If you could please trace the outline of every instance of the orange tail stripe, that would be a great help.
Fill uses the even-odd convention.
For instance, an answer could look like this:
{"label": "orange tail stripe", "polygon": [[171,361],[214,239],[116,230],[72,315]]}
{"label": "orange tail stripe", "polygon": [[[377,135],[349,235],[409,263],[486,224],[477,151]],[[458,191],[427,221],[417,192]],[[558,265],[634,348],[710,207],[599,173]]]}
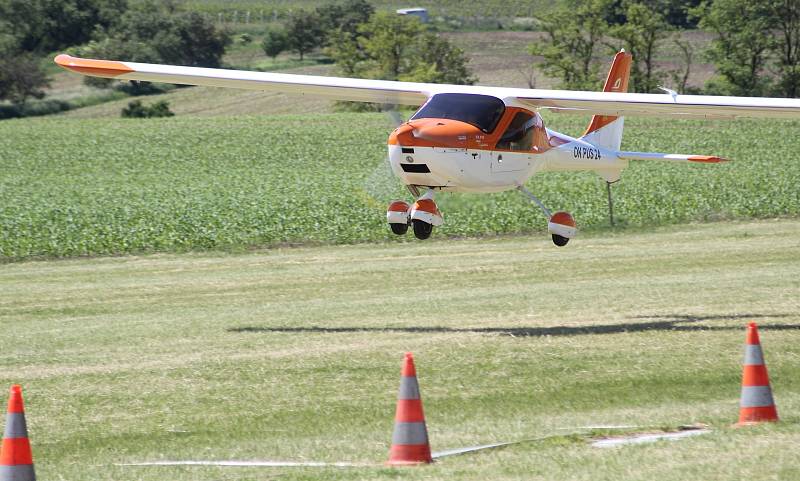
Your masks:
{"label": "orange tail stripe", "polygon": [[742,385],[745,386],[765,386],[769,385],[769,380],[766,366],[762,365],[749,365],[744,368],[743,372]]}
{"label": "orange tail stripe", "polygon": [[395,419],[396,422],[425,422],[421,399],[406,399],[404,400],[398,400]]}
{"label": "orange tail stripe", "polygon": [[717,156],[689,156],[688,159],[690,162],[709,163],[719,163],[727,160]]}
{"label": "orange tail stripe", "polygon": [[0,450],[0,465],[4,466],[25,465],[33,464],[31,450],[28,438],[5,438],[2,442],[2,447]]}
{"label": "orange tail stripe", "polygon": [[[632,54],[625,52],[618,52],[615,56],[612,62],[612,66],[604,83],[603,92],[627,92],[628,88],[630,67],[632,59]],[[616,116],[594,115],[589,126],[583,135],[587,135],[615,121],[618,117]]]}
{"label": "orange tail stripe", "polygon": [[55,57],[55,62],[63,68],[94,76],[109,78],[113,78],[127,73],[134,72],[134,70],[121,62],[115,61],[77,58],[62,54]]}

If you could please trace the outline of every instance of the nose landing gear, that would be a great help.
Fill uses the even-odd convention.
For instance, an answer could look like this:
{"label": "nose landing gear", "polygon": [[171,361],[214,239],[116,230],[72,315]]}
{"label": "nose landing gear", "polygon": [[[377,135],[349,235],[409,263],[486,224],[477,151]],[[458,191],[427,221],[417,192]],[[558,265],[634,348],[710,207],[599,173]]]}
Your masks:
{"label": "nose landing gear", "polygon": [[432,233],[434,226],[441,226],[443,223],[443,218],[433,198],[435,192],[429,188],[412,206],[403,201],[395,201],[390,204],[387,210],[387,219],[393,232],[398,235],[404,235],[407,231],[410,223],[413,227],[414,236],[421,240],[428,239]]}
{"label": "nose landing gear", "polygon": [[536,197],[530,192],[522,186],[518,186],[517,189],[526,196],[541,209],[544,214],[548,219],[548,230],[551,234],[553,243],[557,246],[561,247],[566,246],[570,239],[577,235],[577,229],[575,220],[568,212],[558,212],[551,214],[550,210]]}
{"label": "nose landing gear", "polygon": [[409,215],[410,205],[404,201],[393,201],[387,209],[387,220],[393,233],[399,235],[403,235],[407,232],[409,224]]}

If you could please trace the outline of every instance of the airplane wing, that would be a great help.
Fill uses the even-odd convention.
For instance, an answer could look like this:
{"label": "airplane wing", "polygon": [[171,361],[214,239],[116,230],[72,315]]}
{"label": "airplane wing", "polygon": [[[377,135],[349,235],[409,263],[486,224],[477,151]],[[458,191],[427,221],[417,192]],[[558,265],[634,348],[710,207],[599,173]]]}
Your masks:
{"label": "airplane wing", "polygon": [[55,57],[55,62],[62,67],[85,75],[118,79],[274,91],[332,99],[419,106],[436,93],[463,93],[489,95],[501,98],[508,104],[539,110],[548,110],[561,113],[624,116],[658,116],[676,118],[709,118],[732,119],[743,117],[800,118],[800,99],[716,96],[680,95],[673,93],[653,94],[529,89],[419,83],[273,73],[177,66],[78,58],[62,54]]}
{"label": "airplane wing", "polygon": [[133,80],[179,84],[196,85],[282,92],[340,100],[411,105],[420,106],[434,93],[425,89],[426,84],[377,80],[300,75],[247,71],[178,66],[77,58],[63,54],[56,57],[55,61],[59,66],[85,75],[123,80]]}

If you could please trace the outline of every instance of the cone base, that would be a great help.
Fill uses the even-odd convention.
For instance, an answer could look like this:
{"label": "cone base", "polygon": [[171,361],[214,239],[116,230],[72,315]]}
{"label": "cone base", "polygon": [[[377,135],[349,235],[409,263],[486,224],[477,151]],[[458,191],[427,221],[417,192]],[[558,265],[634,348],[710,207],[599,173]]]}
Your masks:
{"label": "cone base", "polygon": [[35,481],[36,479],[35,473],[33,465],[27,464],[29,465],[0,466],[0,481]]}
{"label": "cone base", "polygon": [[390,461],[385,462],[385,465],[390,466],[415,466],[429,464],[433,463],[433,460],[427,461]]}
{"label": "cone base", "polygon": [[742,408],[740,412],[740,417],[737,425],[742,426],[759,424],[765,422],[777,422],[778,418],[777,411],[775,406]]}
{"label": "cone base", "polygon": [[427,464],[433,462],[430,450],[430,446],[427,444],[422,445],[392,445],[390,452],[390,458],[386,464],[389,465],[410,465]]}

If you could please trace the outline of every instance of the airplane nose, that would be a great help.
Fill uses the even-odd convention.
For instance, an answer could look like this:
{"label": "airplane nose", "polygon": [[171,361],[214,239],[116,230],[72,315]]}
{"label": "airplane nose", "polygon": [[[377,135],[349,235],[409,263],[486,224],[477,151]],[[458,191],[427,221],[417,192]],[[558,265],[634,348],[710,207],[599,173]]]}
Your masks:
{"label": "airplane nose", "polygon": [[406,123],[396,128],[390,135],[388,143],[394,145],[410,145],[413,140],[413,135],[414,127]]}

